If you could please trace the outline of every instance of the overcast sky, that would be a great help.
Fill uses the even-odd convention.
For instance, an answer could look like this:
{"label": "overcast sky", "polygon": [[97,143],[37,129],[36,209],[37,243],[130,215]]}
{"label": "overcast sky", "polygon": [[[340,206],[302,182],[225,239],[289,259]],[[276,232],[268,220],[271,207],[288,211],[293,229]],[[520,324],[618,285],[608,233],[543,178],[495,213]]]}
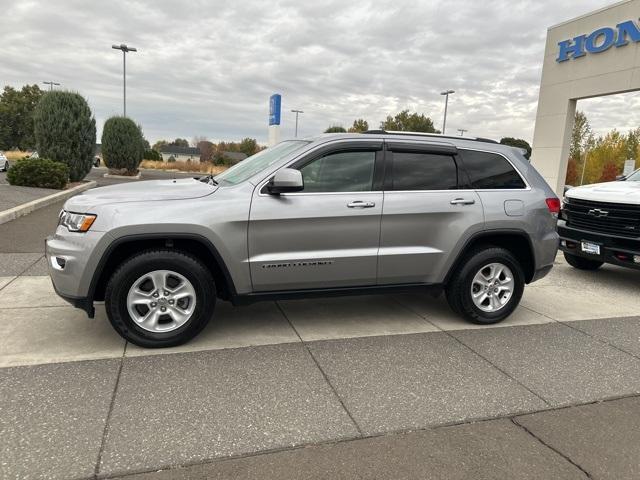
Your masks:
{"label": "overcast sky", "polygon": [[[379,2],[311,1],[117,0],[102,1],[0,0],[3,22],[0,55],[0,83],[19,86],[51,79],[86,96],[95,114],[100,135],[105,118],[122,112],[122,53],[111,49],[112,44],[126,43],[139,49],[127,56],[127,114],[143,126],[146,137],[152,142],[161,138],[205,136],[213,141],[254,137],[265,143],[267,138],[268,97],[273,93],[283,94],[282,137],[293,136],[295,107],[305,111],[300,120],[300,135],[313,135],[336,123],[348,127],[356,116],[365,118],[374,129],[386,115],[407,108],[430,116],[440,129],[444,104],[439,92],[445,89],[457,90],[450,100],[447,130],[468,129],[470,134],[491,137],[514,136],[532,140],[546,29],[552,25],[604,6],[609,2],[590,0],[560,2],[556,0],[522,1],[411,1]],[[628,101],[638,99],[620,96],[579,103],[590,116],[597,131],[638,126],[637,114],[629,118]]]}

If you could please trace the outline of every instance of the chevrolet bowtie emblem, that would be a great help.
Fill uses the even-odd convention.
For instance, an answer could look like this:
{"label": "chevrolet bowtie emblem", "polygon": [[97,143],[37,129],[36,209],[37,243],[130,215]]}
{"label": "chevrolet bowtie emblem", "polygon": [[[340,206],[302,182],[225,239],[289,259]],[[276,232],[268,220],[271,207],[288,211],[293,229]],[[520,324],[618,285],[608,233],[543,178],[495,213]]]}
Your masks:
{"label": "chevrolet bowtie emblem", "polygon": [[608,216],[609,212],[607,211],[596,208],[597,209],[591,209],[588,211],[588,215],[593,216],[597,218],[604,217]]}

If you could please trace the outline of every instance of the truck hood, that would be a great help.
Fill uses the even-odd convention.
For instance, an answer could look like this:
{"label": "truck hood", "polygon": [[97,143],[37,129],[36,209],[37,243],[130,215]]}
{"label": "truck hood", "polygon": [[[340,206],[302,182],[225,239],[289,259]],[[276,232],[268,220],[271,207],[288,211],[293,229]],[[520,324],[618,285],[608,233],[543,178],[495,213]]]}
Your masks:
{"label": "truck hood", "polygon": [[193,199],[209,195],[216,191],[217,187],[194,179],[156,180],[135,182],[91,189],[69,199],[64,206],[65,210],[81,213],[87,212],[92,208],[103,205],[130,202],[142,202]]}
{"label": "truck hood", "polygon": [[582,186],[569,189],[566,193],[566,197],[591,201],[640,205],[640,182],[636,181],[616,181]]}

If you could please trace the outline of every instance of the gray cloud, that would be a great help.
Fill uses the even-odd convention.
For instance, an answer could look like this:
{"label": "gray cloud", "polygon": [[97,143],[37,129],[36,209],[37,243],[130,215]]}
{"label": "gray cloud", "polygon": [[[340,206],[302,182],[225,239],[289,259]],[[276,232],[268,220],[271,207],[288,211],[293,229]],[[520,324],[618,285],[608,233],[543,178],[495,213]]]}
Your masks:
{"label": "gray cloud", "polygon": [[[5,23],[14,27],[3,29],[3,46],[0,52],[0,81],[17,86],[52,79],[84,95],[93,107],[99,127],[108,116],[122,112],[121,55],[109,47],[122,41],[140,49],[127,59],[128,114],[142,125],[150,141],[162,138],[205,136],[214,140],[230,140],[250,136],[266,142],[268,97],[274,91],[283,94],[283,136],[293,134],[293,108],[304,109],[299,132],[304,135],[316,134],[331,124],[349,125],[355,117],[365,117],[374,128],[386,115],[407,108],[428,114],[440,126],[444,101],[438,92],[447,87],[457,90],[450,100],[448,131],[464,127],[472,134],[494,137],[519,136],[531,141],[546,32],[546,27],[604,5],[599,1],[583,0],[576,10],[574,2],[530,1],[433,1],[359,2],[329,1],[310,2],[290,1],[261,2],[253,0],[113,1],[108,2],[24,0],[0,0]],[[592,112],[595,131],[636,126],[638,118],[627,116],[636,96],[626,96],[580,102],[580,107]]]}

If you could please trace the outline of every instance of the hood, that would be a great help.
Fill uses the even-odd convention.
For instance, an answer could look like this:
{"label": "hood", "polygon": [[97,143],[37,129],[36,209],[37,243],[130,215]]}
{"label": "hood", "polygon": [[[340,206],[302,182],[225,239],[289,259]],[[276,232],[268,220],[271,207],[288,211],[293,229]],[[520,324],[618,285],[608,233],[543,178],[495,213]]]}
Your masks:
{"label": "hood", "polygon": [[572,188],[567,191],[566,196],[570,198],[593,201],[640,205],[640,182],[636,181],[616,181],[610,182],[587,185]]}
{"label": "hood", "polygon": [[65,209],[70,211],[85,212],[94,207],[102,205],[129,202],[161,201],[191,199],[211,195],[218,187],[194,179],[189,177],[188,179],[157,180],[136,182],[96,188],[88,190],[79,195],[70,198],[65,204]]}

